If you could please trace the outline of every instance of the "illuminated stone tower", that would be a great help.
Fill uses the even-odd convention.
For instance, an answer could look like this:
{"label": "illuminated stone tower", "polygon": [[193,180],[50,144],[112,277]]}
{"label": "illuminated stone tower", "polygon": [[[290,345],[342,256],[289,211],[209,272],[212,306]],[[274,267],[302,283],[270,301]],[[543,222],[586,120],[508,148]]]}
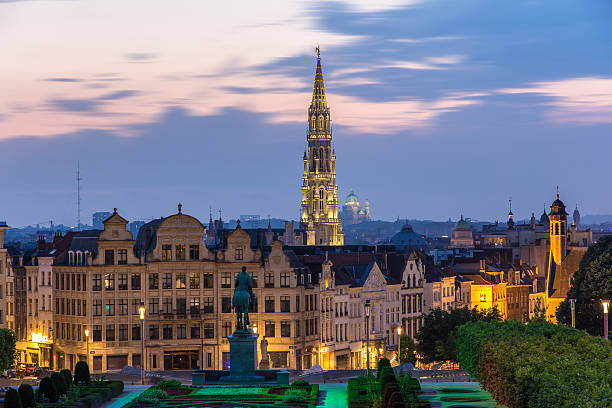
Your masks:
{"label": "illuminated stone tower", "polygon": [[331,144],[332,138],[330,111],[326,100],[319,48],[317,46],[317,63],[312,98],[308,113],[307,147],[303,157],[302,206],[301,225],[306,231],[307,238],[306,245],[344,245],[344,234],[341,223],[338,217],[338,208],[335,163],[336,156]]}
{"label": "illuminated stone tower", "polygon": [[563,202],[559,199],[559,195],[557,190],[557,199],[551,204],[550,221],[550,249],[552,257],[557,265],[560,265],[567,253],[567,217],[566,208]]}

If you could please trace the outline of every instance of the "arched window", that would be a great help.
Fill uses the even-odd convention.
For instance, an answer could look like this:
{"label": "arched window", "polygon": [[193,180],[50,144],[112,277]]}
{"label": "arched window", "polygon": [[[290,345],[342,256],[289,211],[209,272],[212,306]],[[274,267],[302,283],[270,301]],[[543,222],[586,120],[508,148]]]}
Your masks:
{"label": "arched window", "polygon": [[326,169],[326,162],[325,157],[324,150],[322,147],[319,149],[320,165],[320,170],[325,171]]}
{"label": "arched window", "polygon": [[319,129],[323,129],[323,116],[321,116],[323,115],[319,116]]}
{"label": "arched window", "polygon": [[311,121],[311,127],[314,131],[316,125],[315,120],[316,120],[314,116],[312,116]]}
{"label": "arched window", "polygon": [[411,276],[413,277],[413,285],[411,286],[416,287],[416,275]]}
{"label": "arched window", "polygon": [[557,222],[555,225],[555,235],[559,235],[559,225]]}
{"label": "arched window", "polygon": [[563,222],[561,225],[561,235],[564,235],[565,233],[565,225]]}
{"label": "arched window", "polygon": [[321,211],[325,208],[324,207],[325,194],[323,189],[322,188],[319,192],[319,199],[320,209]]}

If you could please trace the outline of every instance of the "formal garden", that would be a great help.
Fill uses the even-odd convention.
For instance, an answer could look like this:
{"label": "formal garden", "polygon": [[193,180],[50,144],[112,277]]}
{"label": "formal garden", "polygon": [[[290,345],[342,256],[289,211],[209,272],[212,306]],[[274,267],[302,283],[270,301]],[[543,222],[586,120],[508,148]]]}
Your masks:
{"label": "formal garden", "polygon": [[17,389],[10,389],[6,392],[4,404],[4,408],[50,408],[54,407],[71,408],[93,408],[101,406],[105,402],[123,393],[124,385],[122,381],[91,380],[87,363],[81,362],[76,364],[74,376],[69,370],[62,370],[42,379],[39,386],[35,391],[29,384],[23,384]]}
{"label": "formal garden", "polygon": [[182,385],[179,380],[162,380],[158,384],[147,389],[122,408],[208,407],[212,406],[219,407],[281,407],[312,408],[316,407],[319,391],[318,385],[299,380],[290,385],[269,385],[212,386],[198,387]]}

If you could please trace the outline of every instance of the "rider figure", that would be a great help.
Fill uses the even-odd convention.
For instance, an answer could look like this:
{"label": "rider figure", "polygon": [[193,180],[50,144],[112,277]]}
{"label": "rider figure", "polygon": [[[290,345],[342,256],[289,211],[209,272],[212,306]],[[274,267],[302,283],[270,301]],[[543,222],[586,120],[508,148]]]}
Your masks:
{"label": "rider figure", "polygon": [[253,300],[252,283],[252,278],[246,271],[246,267],[243,266],[241,272],[235,277],[235,288],[232,300],[232,306],[235,310],[237,319],[236,326],[236,330],[241,330],[246,331],[249,324],[248,309]]}

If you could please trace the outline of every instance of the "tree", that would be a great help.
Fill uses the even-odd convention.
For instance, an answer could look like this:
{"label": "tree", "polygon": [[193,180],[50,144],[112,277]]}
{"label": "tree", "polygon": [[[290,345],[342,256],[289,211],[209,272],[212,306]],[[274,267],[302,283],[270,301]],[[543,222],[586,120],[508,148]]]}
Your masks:
{"label": "tree", "polygon": [[57,392],[58,396],[67,395],[67,386],[65,382],[65,377],[61,374],[58,372],[56,372],[51,375],[51,379]]}
{"label": "tree", "polygon": [[466,307],[463,308],[453,309],[449,312],[440,309],[436,309],[424,317],[424,324],[419,330],[416,336],[417,344],[416,349],[422,360],[426,364],[438,362],[457,362],[456,345],[456,331],[459,326],[471,321],[501,321],[502,317],[500,313],[496,308],[485,310],[476,309],[476,307],[471,310]]}
{"label": "tree", "polygon": [[78,361],[75,367],[74,381],[76,385],[89,385],[90,381],[90,374],[87,362],[83,361]]}
{"label": "tree", "polygon": [[57,402],[58,398],[57,389],[56,391],[55,385],[50,376],[47,376],[42,379],[39,386],[37,395],[38,397],[38,402],[45,402],[45,398],[49,402],[53,403]]}
{"label": "tree", "polygon": [[556,313],[558,322],[571,325],[571,313],[569,299],[576,299],[575,312],[575,320],[576,328],[585,330],[592,335],[601,335],[603,331],[603,311],[601,300],[612,300],[612,236],[604,236],[595,244],[588,249],[582,259],[578,269],[574,274],[571,281],[571,285],[566,298],[560,305]]}
{"label": "tree", "polygon": [[398,361],[403,364],[408,363],[415,365],[417,360],[416,355],[416,346],[413,340],[410,336],[404,334],[400,336],[400,344],[399,357]]}
{"label": "tree", "polygon": [[14,367],[15,360],[17,356],[16,344],[17,340],[15,334],[12,330],[6,329],[0,329],[0,371],[4,371]]}

